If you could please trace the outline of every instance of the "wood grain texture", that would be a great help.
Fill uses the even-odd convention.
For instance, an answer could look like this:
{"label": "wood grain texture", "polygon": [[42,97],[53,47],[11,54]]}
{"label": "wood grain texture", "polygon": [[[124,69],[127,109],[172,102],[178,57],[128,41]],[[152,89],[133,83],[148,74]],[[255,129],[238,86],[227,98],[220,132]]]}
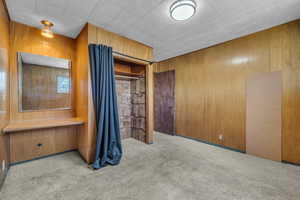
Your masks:
{"label": "wood grain texture", "polygon": [[146,66],[146,143],[148,144],[152,144],[154,141],[154,98],[153,100],[154,94],[154,74],[153,70],[154,68],[153,64],[150,64]]}
{"label": "wood grain texture", "polygon": [[18,99],[18,75],[17,56],[17,52],[23,52],[47,56],[66,59],[71,60],[73,66],[75,62],[75,54],[76,50],[75,44],[75,40],[63,36],[57,35],[51,39],[41,36],[40,30],[35,28],[24,25],[16,22],[11,22],[11,38],[10,43],[11,47],[10,54],[10,64],[11,68],[10,73],[10,99],[11,97],[10,106],[10,120],[13,121],[40,119],[63,118],[69,118],[74,116],[74,109],[66,110],[53,110],[45,111],[23,112],[19,112]]}
{"label": "wood grain texture", "polygon": [[246,101],[246,153],[267,159],[282,162],[282,124],[282,85],[281,72],[270,72],[268,73],[260,73],[249,76],[247,80]]}
{"label": "wood grain texture", "polygon": [[90,99],[92,98],[91,94],[91,90],[89,89],[90,85],[90,71],[89,67],[88,44],[88,27],[86,25],[76,40],[76,66],[73,71],[75,75],[74,74],[75,80],[75,103],[76,117],[82,118],[85,123],[84,126],[80,127],[78,131],[78,148],[80,153],[87,163],[91,163],[92,157],[91,150],[93,146],[92,139],[95,136],[93,132],[93,126],[90,121],[94,118],[93,115],[90,111],[92,105]]}
{"label": "wood grain texture", "polygon": [[126,62],[118,60],[115,59],[115,65],[114,70],[115,68],[115,74],[118,75],[132,76],[134,77],[145,76],[146,69],[145,65],[139,65],[134,63]]}
{"label": "wood grain texture", "polygon": [[[63,36],[57,35],[52,39],[42,37],[39,29],[31,27],[15,22],[11,22],[10,53],[10,107],[10,124],[21,125],[26,125],[24,129],[44,128],[49,121],[47,120],[58,120],[60,125],[64,127],[33,130],[9,134],[10,138],[10,154],[12,162],[16,162],[31,159],[42,156],[77,148],[77,127],[66,125],[62,119],[71,119],[74,115],[74,109],[60,110],[45,110],[41,111],[19,112],[18,77],[17,52],[23,52],[71,60],[73,66],[75,63],[75,53],[76,51],[75,40]],[[41,147],[36,146],[37,141],[46,144]],[[48,126],[59,126],[49,123]],[[74,101],[73,95],[71,100]],[[38,122],[34,120],[40,120]],[[71,73],[73,74],[72,68]]]}
{"label": "wood grain texture", "polygon": [[5,172],[0,169],[0,189],[5,177],[10,162],[9,155],[9,136],[4,134],[3,133],[3,128],[8,124],[9,118],[9,83],[8,85],[9,79],[9,41],[10,33],[9,26],[10,22],[8,14],[5,8],[5,2],[2,0],[0,2],[0,60],[0,115],[0,162],[1,164],[4,160],[6,164]]}
{"label": "wood grain texture", "polygon": [[79,118],[69,118],[71,119],[52,120],[39,120],[25,121],[21,121],[13,123],[7,124],[9,125],[5,127],[3,131],[6,133],[12,133],[16,132],[32,130],[41,129],[46,129],[58,127],[62,127],[79,125],[83,125],[85,123]]}
{"label": "wood grain texture", "polygon": [[89,34],[89,43],[92,43],[101,44],[113,47],[113,51],[115,51],[123,54],[141,59],[152,61],[153,57],[153,52],[152,48],[148,46],[138,42],[119,35],[108,31],[90,24],[88,24],[89,30],[91,34]]}
{"label": "wood grain texture", "polygon": [[[112,46],[114,51],[142,59],[148,60],[152,60],[152,48],[137,42],[118,35],[97,27],[88,23],[82,31],[76,40],[76,69],[74,69],[76,80],[75,86],[76,106],[76,116],[84,119],[85,123],[84,127],[79,130],[79,150],[84,159],[89,163],[93,162],[94,158],[96,137],[95,130],[94,108],[92,99],[92,95],[90,75],[90,71],[88,49],[88,45],[92,43],[95,44],[102,44]],[[145,62],[128,58],[123,56],[114,55],[115,59],[136,64],[145,65]],[[152,143],[153,139],[153,122],[149,122],[147,125],[150,136],[147,137],[147,142]],[[148,102],[150,103],[147,109],[149,114],[148,119],[153,119],[153,102],[150,95]],[[150,74],[154,72],[151,66],[150,66],[146,73],[150,78],[148,85],[153,85],[153,79]],[[149,90],[151,92],[153,88]]]}
{"label": "wood grain texture", "polygon": [[[300,22],[299,20],[218,45],[177,57],[163,61],[157,64],[155,71],[159,72],[174,69],[176,70],[176,130],[177,134],[191,137],[245,151],[245,127],[246,93],[245,82],[247,77],[253,73],[262,72],[282,71],[283,87],[283,111],[282,115],[283,153],[283,160],[300,164],[300,127],[299,123],[300,119],[300,80]],[[224,140],[218,140],[219,134],[223,134]]]}
{"label": "wood grain texture", "polygon": [[162,133],[166,133],[172,135],[176,134],[175,133],[175,72],[173,69],[172,71],[168,71],[156,73],[154,73],[154,130]]}
{"label": "wood grain texture", "polygon": [[64,109],[71,108],[71,92],[67,93],[57,93],[57,77],[61,76],[70,78],[70,72],[68,69],[58,68],[43,66],[35,65],[24,63],[22,67],[22,78],[20,90],[22,93],[21,95],[22,101],[20,105],[23,111],[45,110],[54,109]]}
{"label": "wood grain texture", "polygon": [[73,126],[66,127],[62,127],[47,129],[43,129],[30,131],[26,131],[15,133],[10,134],[10,155],[12,163],[29,160],[40,157],[71,150],[77,149],[78,144],[77,137],[77,128]]}

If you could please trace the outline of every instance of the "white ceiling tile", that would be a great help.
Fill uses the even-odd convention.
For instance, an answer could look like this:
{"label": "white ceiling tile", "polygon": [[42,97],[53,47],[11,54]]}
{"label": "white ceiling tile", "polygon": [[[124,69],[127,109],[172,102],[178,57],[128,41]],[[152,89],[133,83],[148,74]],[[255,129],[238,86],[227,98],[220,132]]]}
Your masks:
{"label": "white ceiling tile", "polygon": [[10,15],[13,20],[33,26],[40,27],[40,20],[44,19],[48,19],[55,22],[54,31],[61,34],[72,37],[76,37],[86,22],[108,29],[108,30],[149,45],[154,48],[154,55],[156,61],[165,59],[176,56],[230,40],[300,18],[300,0],[224,0],[196,0],[198,6],[197,11],[195,16],[189,20],[181,22],[172,20],[169,15],[169,7],[175,0],[79,0],[7,0],[7,5]]}
{"label": "white ceiling tile", "polygon": [[121,7],[117,7],[116,5],[109,3],[111,4],[106,4],[98,3],[93,10],[93,11],[89,17],[88,21],[89,20],[92,24],[93,23],[97,25],[102,25],[109,24],[119,15],[122,10]]}
{"label": "white ceiling tile", "polygon": [[26,10],[33,10],[35,9],[36,1],[34,0],[6,0],[6,3],[9,10],[9,12],[15,12],[14,10],[18,9],[21,10],[19,9]]}
{"label": "white ceiling tile", "polygon": [[55,17],[63,16],[64,13],[67,6],[67,4],[66,0],[37,0],[36,3],[36,8],[38,13],[40,13],[40,15],[52,16]]}
{"label": "white ceiling tile", "polygon": [[[76,38],[86,23],[86,20],[84,19],[79,18],[75,16],[66,16],[62,19],[53,19],[55,25],[53,28],[54,32],[59,33],[63,35],[67,35],[73,38]],[[65,26],[65,24],[68,24],[68,26]],[[77,23],[74,23],[75,22]]]}
{"label": "white ceiling tile", "polygon": [[65,10],[65,15],[75,16],[79,18],[83,18],[87,19],[91,13],[94,8],[97,4],[99,0],[88,0],[83,2],[82,0],[66,0],[66,4],[67,6]]}

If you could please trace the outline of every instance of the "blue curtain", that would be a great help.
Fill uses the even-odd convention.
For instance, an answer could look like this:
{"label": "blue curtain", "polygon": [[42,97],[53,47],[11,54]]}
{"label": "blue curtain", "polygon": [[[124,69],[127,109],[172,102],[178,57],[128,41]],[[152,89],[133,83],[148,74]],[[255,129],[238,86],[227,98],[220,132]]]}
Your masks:
{"label": "blue curtain", "polygon": [[122,155],[122,149],[120,135],[119,120],[117,104],[117,99],[115,82],[114,69],[114,61],[112,53],[112,48],[102,45],[90,44],[89,47],[90,63],[91,75],[92,89],[94,108],[95,112],[97,137],[96,146],[95,162],[93,164],[94,169],[98,169],[104,167],[109,164],[112,165],[116,165],[120,162]]}

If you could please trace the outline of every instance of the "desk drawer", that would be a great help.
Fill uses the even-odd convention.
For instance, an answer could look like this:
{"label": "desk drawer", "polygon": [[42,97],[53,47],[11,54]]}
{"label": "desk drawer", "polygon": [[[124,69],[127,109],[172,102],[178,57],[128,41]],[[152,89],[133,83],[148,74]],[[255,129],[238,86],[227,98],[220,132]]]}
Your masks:
{"label": "desk drawer", "polygon": [[19,132],[10,133],[10,153],[11,163],[29,160],[40,157],[62,152],[70,150],[77,149],[77,127],[73,126],[68,127],[62,127],[45,129]]}

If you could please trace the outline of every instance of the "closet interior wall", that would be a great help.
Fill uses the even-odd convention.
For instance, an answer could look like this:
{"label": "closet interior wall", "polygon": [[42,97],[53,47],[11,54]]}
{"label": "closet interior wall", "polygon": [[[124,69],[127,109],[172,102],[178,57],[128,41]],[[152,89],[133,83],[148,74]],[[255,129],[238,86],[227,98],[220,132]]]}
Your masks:
{"label": "closet interior wall", "polygon": [[[117,61],[116,60],[115,65],[117,95],[119,112],[121,135],[122,139],[128,138],[132,137],[143,142],[147,141],[146,140],[146,95],[145,72],[145,67],[136,65],[136,64]],[[121,73],[121,77],[117,76]]]}

